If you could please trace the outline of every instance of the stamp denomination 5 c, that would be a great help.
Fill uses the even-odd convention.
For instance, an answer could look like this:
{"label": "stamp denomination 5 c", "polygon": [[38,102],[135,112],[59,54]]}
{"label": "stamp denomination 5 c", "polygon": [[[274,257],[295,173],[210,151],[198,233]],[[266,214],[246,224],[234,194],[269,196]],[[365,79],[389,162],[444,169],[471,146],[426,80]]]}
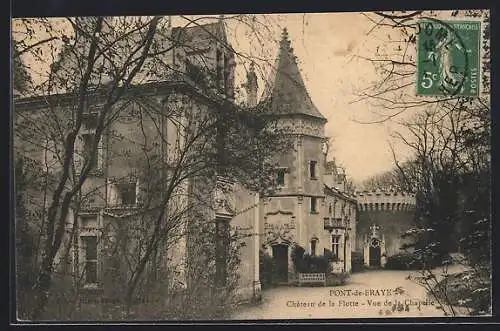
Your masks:
{"label": "stamp denomination 5 c", "polygon": [[479,60],[481,28],[481,21],[442,21],[434,19],[426,19],[419,22],[417,29],[418,36],[417,45],[417,94],[424,96],[479,96],[479,91],[480,67]]}

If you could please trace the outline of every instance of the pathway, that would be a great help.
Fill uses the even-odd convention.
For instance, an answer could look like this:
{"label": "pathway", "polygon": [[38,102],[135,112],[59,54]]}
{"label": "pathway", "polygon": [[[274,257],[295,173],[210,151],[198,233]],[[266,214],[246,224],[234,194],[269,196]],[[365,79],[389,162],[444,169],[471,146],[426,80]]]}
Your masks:
{"label": "pathway", "polygon": [[232,318],[244,320],[253,319],[307,319],[316,318],[320,319],[337,318],[420,317],[440,317],[444,316],[443,310],[439,309],[436,301],[426,295],[425,289],[408,278],[409,273],[416,276],[417,272],[384,270],[377,270],[353,274],[348,280],[348,284],[342,286],[328,287],[278,287],[264,291],[261,305],[250,307],[243,307],[234,314]]}

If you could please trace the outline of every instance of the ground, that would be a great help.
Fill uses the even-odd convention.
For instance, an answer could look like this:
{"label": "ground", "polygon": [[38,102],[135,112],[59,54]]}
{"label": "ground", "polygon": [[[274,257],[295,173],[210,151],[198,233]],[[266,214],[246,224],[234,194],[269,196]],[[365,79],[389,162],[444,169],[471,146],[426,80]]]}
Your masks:
{"label": "ground", "polygon": [[427,296],[424,287],[407,278],[409,275],[416,276],[419,272],[383,270],[374,270],[352,274],[346,285],[331,287],[278,287],[263,291],[262,301],[260,305],[243,307],[236,311],[232,318],[244,320],[253,319],[306,319],[351,318],[426,317],[444,317],[443,311],[438,308],[438,304],[431,296]]}

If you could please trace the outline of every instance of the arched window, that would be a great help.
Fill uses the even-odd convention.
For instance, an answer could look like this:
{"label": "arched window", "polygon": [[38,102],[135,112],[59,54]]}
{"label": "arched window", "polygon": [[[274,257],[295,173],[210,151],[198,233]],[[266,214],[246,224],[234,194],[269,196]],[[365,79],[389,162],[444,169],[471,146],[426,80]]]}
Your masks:
{"label": "arched window", "polygon": [[318,239],[316,238],[312,238],[310,243],[311,245],[311,256],[315,256],[316,254],[316,250]]}

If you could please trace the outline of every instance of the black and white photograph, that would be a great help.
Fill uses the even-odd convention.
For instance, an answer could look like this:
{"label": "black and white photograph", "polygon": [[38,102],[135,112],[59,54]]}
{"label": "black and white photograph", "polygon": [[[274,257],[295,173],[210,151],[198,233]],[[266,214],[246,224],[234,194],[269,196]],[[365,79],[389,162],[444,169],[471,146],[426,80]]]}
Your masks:
{"label": "black and white photograph", "polygon": [[86,322],[259,321],[482,317],[492,317],[490,10],[451,9],[410,11],[230,14],[199,15],[11,17],[10,63],[11,67],[12,172],[13,284],[16,323]]}

